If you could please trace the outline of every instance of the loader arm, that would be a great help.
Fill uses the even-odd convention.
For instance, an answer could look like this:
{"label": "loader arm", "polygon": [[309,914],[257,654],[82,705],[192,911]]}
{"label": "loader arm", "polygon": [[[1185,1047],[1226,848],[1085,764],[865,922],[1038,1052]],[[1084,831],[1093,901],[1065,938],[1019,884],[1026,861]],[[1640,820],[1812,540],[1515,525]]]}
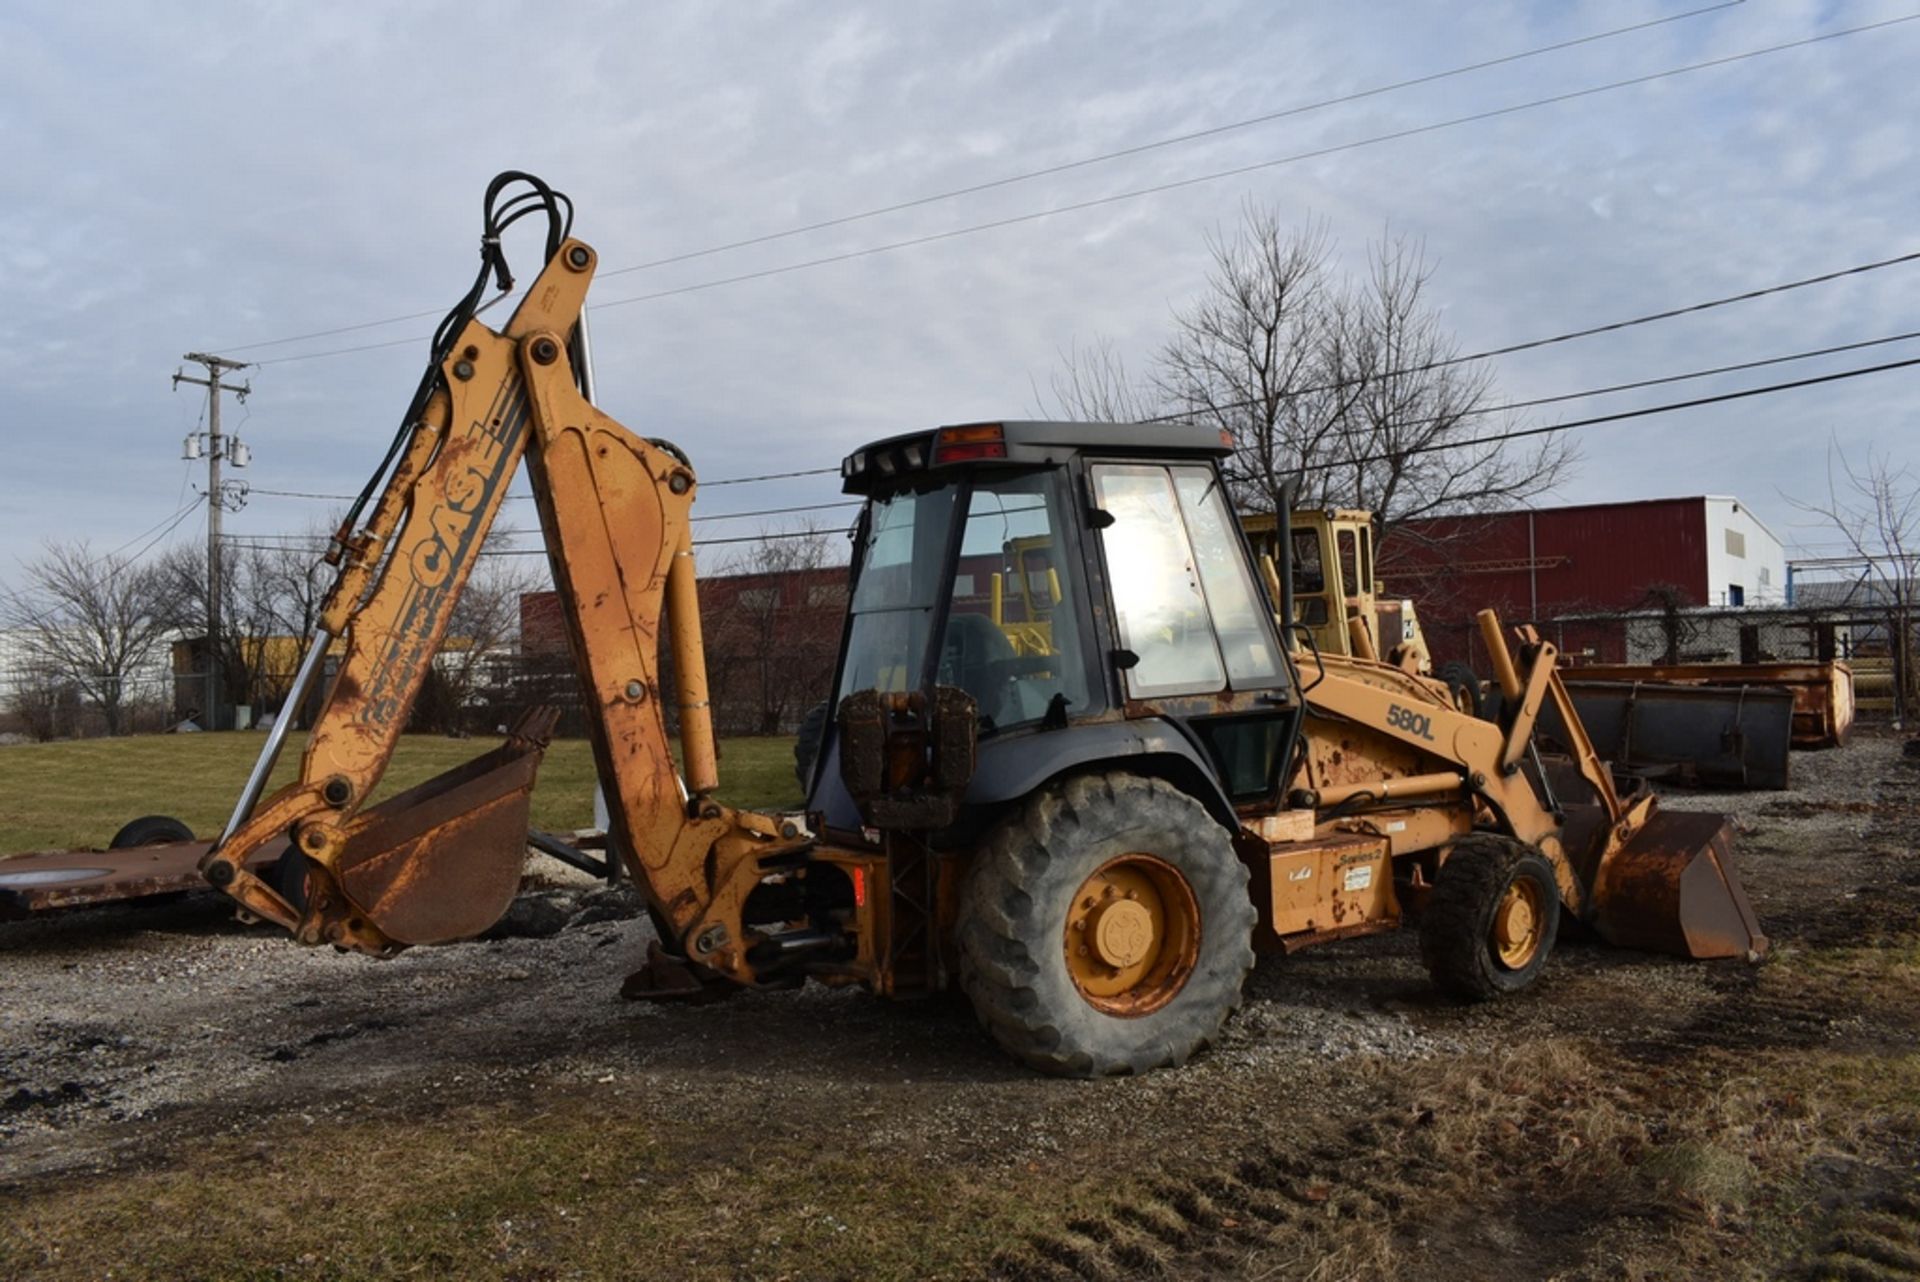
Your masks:
{"label": "loader arm", "polygon": [[[526,844],[526,800],[552,718],[525,719],[501,749],[376,807],[364,808],[388,763],[522,454],[526,454],[547,550],[583,686],[596,761],[611,800],[613,834],[670,948],[712,973],[751,983],[740,907],[771,861],[804,849],[806,838],[791,822],[731,810],[710,799],[716,783],[688,518],[696,486],[693,471],[673,447],[643,441],[592,406],[580,392],[569,352],[596,260],[588,245],[566,238],[500,333],[470,318],[445,347],[438,380],[361,532],[346,535],[340,571],[303,673],[339,637],[340,661],[295,780],[254,809],[249,788],[226,835],[202,860],[202,872],[251,912],[291,929],[300,939],[386,956],[408,945],[469,937],[495,922],[517,890]],[[658,668],[663,610],[668,604],[689,789],[684,790],[670,751]],[[296,875],[272,883],[246,869],[250,854],[287,839]],[[272,767],[270,742],[256,778]]]}

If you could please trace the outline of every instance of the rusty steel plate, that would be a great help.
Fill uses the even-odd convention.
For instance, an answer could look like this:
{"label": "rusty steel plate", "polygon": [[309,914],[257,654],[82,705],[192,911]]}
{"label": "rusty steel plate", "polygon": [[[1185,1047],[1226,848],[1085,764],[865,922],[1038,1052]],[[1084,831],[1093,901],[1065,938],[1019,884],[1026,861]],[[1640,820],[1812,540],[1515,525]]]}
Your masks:
{"label": "rusty steel plate", "polygon": [[[207,842],[181,842],[101,851],[92,850],[36,852],[0,859],[0,919],[18,918],[41,912],[141,899],[154,896],[211,889],[197,866],[211,844]],[[280,842],[249,861],[255,870],[274,861],[286,847]]]}
{"label": "rusty steel plate", "polygon": [[1668,810],[1659,812],[1622,847],[1605,856],[1594,889],[1595,925],[1602,937],[1615,945],[1698,959],[1764,957],[1770,947],[1733,866],[1729,822],[1720,814]]}

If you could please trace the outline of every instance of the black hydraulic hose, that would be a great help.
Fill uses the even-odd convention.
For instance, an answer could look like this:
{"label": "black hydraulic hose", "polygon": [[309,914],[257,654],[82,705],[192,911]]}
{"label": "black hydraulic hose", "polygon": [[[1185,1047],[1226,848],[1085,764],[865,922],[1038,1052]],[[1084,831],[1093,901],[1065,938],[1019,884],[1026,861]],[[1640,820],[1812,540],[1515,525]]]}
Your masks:
{"label": "black hydraulic hose", "polygon": [[[545,261],[551,261],[570,231],[573,211],[571,200],[534,175],[510,169],[496,176],[487,187],[483,204],[482,264],[471,286],[434,329],[427,366],[383,459],[346,513],[335,536],[335,549],[328,554],[330,562],[343,549],[365,508],[382,485],[442,379],[442,367],[458,337],[473,318],[491,277],[503,293],[511,289],[513,280],[501,242],[503,232],[525,216],[543,211],[548,219]],[[500,204],[502,191],[519,181],[533,188]]]}

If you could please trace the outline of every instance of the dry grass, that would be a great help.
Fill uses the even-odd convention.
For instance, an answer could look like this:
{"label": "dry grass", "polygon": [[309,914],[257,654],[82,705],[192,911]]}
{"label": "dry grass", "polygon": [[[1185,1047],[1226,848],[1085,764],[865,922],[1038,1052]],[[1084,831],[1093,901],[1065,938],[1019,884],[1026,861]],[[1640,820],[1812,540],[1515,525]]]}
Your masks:
{"label": "dry grass", "polygon": [[540,1111],[464,1107],[427,1122],[336,1124],[317,1134],[292,1118],[274,1122],[255,1140],[221,1139],[190,1146],[174,1164],[1,1198],[0,1276],[54,1279],[134,1276],[163,1279],[352,1279],[405,1276],[518,1280],[672,1275],[688,1279],[759,1277],[935,1278],[957,1276],[1003,1237],[1072,1210],[1087,1190],[1052,1179],[1010,1179],[962,1164],[905,1164],[882,1152],[837,1152],[746,1142],[739,1148],[704,1152],[671,1123],[653,1121],[631,1103],[584,1094],[549,1099]]}
{"label": "dry grass", "polygon": [[[264,739],[258,733],[141,736],[0,747],[0,856],[29,850],[102,847],[127,820],[152,813],[173,815],[198,832],[215,831],[230,812]],[[748,808],[789,807],[800,803],[792,771],[792,740],[778,737],[732,739],[721,743],[722,798]],[[562,739],[548,749],[534,794],[532,823],[541,828],[564,830],[590,825],[595,771],[587,742]],[[405,736],[380,787],[383,795],[408,787],[491,749],[494,740]],[[293,778],[305,742],[305,734],[290,735],[273,780],[274,787]]]}

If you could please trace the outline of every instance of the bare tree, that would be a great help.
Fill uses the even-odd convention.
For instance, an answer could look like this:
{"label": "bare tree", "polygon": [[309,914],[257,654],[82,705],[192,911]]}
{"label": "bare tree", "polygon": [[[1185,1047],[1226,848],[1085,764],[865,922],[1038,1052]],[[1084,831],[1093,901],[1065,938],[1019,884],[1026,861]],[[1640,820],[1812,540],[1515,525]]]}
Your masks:
{"label": "bare tree", "polygon": [[523,596],[548,586],[546,577],[533,559],[501,554],[509,551],[506,538],[492,538],[453,607],[445,636],[424,681],[413,714],[414,728],[451,734],[468,734],[471,709],[484,689],[497,689],[505,685],[494,670],[504,660],[516,660]]}
{"label": "bare tree", "polygon": [[[819,572],[828,565],[828,539],[810,523],[794,534],[762,532],[761,538],[722,567],[732,583],[710,589],[716,598],[715,663],[709,664],[716,702],[724,701],[730,710],[752,709],[738,720],[744,730],[765,735],[780,733],[826,693],[831,676],[844,604],[843,583],[824,583]],[[749,689],[741,690],[741,677],[747,677]]]}
{"label": "bare tree", "polygon": [[1469,443],[1513,425],[1496,407],[1492,374],[1484,365],[1463,362],[1427,296],[1433,271],[1418,243],[1389,234],[1371,247],[1365,280],[1342,282],[1331,267],[1334,245],[1324,223],[1290,231],[1273,210],[1249,203],[1236,235],[1210,234],[1211,269],[1203,295],[1175,318],[1175,330],[1144,384],[1129,378],[1117,353],[1106,343],[1070,351],[1053,383],[1055,398],[1068,413],[1091,418],[1173,418],[1227,431],[1237,446],[1228,474],[1240,508],[1273,511],[1288,479],[1302,474],[1308,505],[1372,509],[1384,536],[1403,520],[1521,501],[1556,485],[1575,460],[1572,448],[1557,437],[1530,448],[1505,441]]}
{"label": "bare tree", "polygon": [[249,564],[250,576],[254,581],[251,589],[274,620],[275,629],[282,635],[303,639],[309,637],[318,623],[320,610],[337,574],[314,549],[325,547],[339,523],[339,513],[331,518],[309,524],[303,536],[284,548],[259,549],[260,555]]}
{"label": "bare tree", "polygon": [[1272,511],[1289,476],[1323,460],[1357,392],[1341,384],[1343,303],[1329,271],[1331,240],[1323,224],[1288,233],[1274,211],[1248,203],[1237,239],[1216,231],[1207,238],[1213,266],[1201,299],[1175,317],[1175,332],[1158,357],[1153,383],[1161,399],[1185,420],[1229,432],[1237,446],[1230,474],[1241,507]]}
{"label": "bare tree", "polygon": [[1339,411],[1333,431],[1314,441],[1320,455],[1308,492],[1328,507],[1343,504],[1374,510],[1383,536],[1400,522],[1440,513],[1487,509],[1520,501],[1551,488],[1566,475],[1576,456],[1566,437],[1548,436],[1529,448],[1507,441],[1472,442],[1518,426],[1512,415],[1497,410],[1492,371],[1484,362],[1465,362],[1426,297],[1433,271],[1419,245],[1391,234],[1371,247],[1367,281],[1340,298],[1325,349],[1324,381]]}
{"label": "bare tree", "polygon": [[[1153,386],[1140,384],[1126,370],[1123,358],[1110,339],[1097,338],[1084,347],[1076,344],[1060,353],[1060,367],[1049,380],[1054,399],[1063,414],[1077,421],[1122,423],[1137,422],[1157,417],[1161,412],[1155,400],[1157,393]],[[1047,399],[1036,391],[1036,399],[1045,407]]]}
{"label": "bare tree", "polygon": [[72,728],[77,722],[79,695],[75,687],[58,672],[38,662],[30,662],[11,673],[7,707],[25,733],[37,741],[45,742],[59,737],[63,723]]}
{"label": "bare tree", "polygon": [[1834,441],[1829,443],[1826,498],[1816,501],[1788,500],[1801,510],[1822,520],[1840,534],[1871,590],[1872,604],[1885,611],[1889,654],[1895,669],[1895,716],[1905,725],[1920,692],[1920,675],[1914,669],[1916,605],[1920,603],[1920,480],[1908,465],[1896,465],[1886,454],[1869,447],[1864,462],[1856,466]]}
{"label": "bare tree", "polygon": [[27,668],[55,685],[68,684],[99,710],[109,736],[123,733],[128,705],[140,699],[139,679],[150,671],[152,662],[165,653],[175,612],[166,575],[117,557],[93,555],[85,542],[46,544],[43,556],[26,567],[26,592],[11,598],[5,612]]}
{"label": "bare tree", "polygon": [[[203,674],[209,651],[218,655],[221,705],[259,709],[272,706],[283,698],[291,675],[286,643],[279,630],[279,604],[272,589],[269,569],[280,557],[295,554],[294,549],[268,549],[262,546],[222,547],[220,573],[219,636],[207,636],[206,554],[200,547],[183,544],[170,550],[159,562],[156,571],[164,577],[174,609],[172,623],[185,635],[196,638],[195,665]],[[209,729],[223,729],[223,711],[202,707],[201,722]],[[187,696],[192,704],[205,705],[204,678],[200,690]]]}

